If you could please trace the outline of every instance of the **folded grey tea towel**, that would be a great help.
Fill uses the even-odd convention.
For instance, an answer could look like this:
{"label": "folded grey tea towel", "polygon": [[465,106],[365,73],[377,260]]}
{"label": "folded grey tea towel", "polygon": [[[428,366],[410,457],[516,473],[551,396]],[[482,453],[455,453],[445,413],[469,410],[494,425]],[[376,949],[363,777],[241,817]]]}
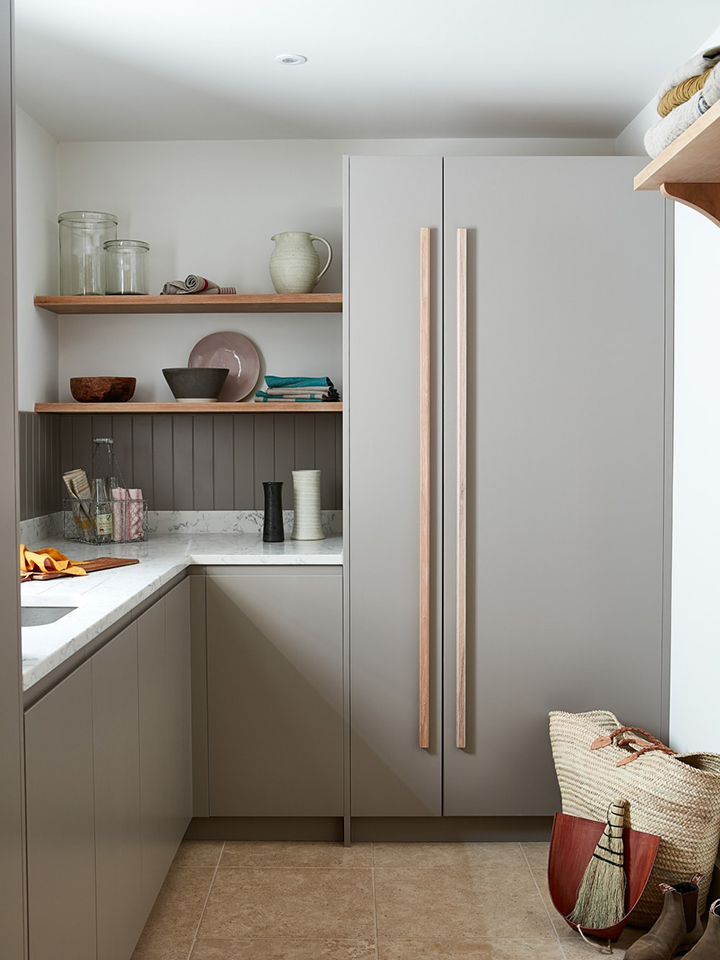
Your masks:
{"label": "folded grey tea towel", "polygon": [[702,74],[709,68],[715,66],[720,60],[720,46],[710,48],[696,55],[674,71],[661,85],[658,92],[658,99],[662,99],[667,92],[685,80]]}
{"label": "folded grey tea towel", "polygon": [[162,291],[162,295],[207,294],[235,295],[237,291],[235,287],[222,287],[209,280],[198,275],[189,275],[184,281],[178,280],[165,283]]}
{"label": "folded grey tea towel", "polygon": [[720,63],[711,72],[702,89],[689,100],[675,108],[665,117],[660,120],[647,131],[644,138],[644,146],[650,157],[655,158],[713,105],[720,99]]}

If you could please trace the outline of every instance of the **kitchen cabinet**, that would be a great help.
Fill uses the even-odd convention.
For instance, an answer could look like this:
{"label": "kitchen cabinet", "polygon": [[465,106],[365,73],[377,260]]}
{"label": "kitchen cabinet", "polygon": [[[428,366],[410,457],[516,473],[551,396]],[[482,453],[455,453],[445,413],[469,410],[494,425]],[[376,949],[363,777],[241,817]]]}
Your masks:
{"label": "kitchen cabinet", "polygon": [[145,915],[150,911],[192,815],[192,774],[190,704],[190,628],[189,585],[186,579],[138,619],[140,750],[142,859],[142,898]]}
{"label": "kitchen cabinet", "polygon": [[25,713],[27,866],[29,938],[30,960],[96,960],[95,854],[91,664],[85,663]]}
{"label": "kitchen cabinet", "polygon": [[560,807],[546,728],[548,711],[609,708],[628,721],[662,734],[667,725],[667,625],[664,615],[667,504],[665,208],[659,197],[633,195],[627,186],[638,165],[632,158],[353,157],[348,160],[346,205],[347,419],[349,470],[346,476],[351,724],[351,810],[353,817],[532,817],[550,815]]}
{"label": "kitchen cabinet", "polygon": [[342,578],[340,568],[299,566],[295,567],[208,567],[207,572],[207,667],[209,816],[264,817],[338,817],[343,815],[343,729]]}
{"label": "kitchen cabinet", "polygon": [[95,654],[90,661],[92,673],[95,862],[97,945],[97,960],[126,960],[131,956],[144,922],[141,894],[142,857],[141,844],[141,797],[138,695],[138,641],[137,624],[133,624]]}
{"label": "kitchen cabinet", "polygon": [[184,580],[25,712],[27,788],[28,904],[31,960],[129,960],[191,816],[190,632],[189,587]]}

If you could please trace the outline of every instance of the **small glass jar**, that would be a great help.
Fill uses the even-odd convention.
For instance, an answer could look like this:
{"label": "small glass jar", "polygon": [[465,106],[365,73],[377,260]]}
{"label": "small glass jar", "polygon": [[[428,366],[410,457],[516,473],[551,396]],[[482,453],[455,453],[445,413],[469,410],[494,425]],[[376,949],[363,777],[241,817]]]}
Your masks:
{"label": "small glass jar", "polygon": [[114,239],[117,234],[117,219],[113,214],[91,211],[70,211],[60,214],[58,220],[59,228],[60,280],[60,295],[66,296],[79,295],[104,295],[105,291],[104,251],[103,246],[106,241]]}
{"label": "small glass jar", "polygon": [[138,240],[121,240],[113,239],[105,242],[104,247],[106,258],[106,270],[105,293],[109,295],[145,295],[149,294],[148,269],[148,260],[149,244]]}

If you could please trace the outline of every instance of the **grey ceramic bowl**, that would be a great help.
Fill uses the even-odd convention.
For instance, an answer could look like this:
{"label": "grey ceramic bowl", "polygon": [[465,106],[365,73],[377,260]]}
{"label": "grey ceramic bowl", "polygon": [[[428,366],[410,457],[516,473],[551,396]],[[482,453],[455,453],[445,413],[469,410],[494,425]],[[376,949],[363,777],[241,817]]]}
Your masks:
{"label": "grey ceramic bowl", "polygon": [[228,368],[192,367],[194,368],[166,368],[162,370],[164,376],[177,402],[216,402],[228,374]]}

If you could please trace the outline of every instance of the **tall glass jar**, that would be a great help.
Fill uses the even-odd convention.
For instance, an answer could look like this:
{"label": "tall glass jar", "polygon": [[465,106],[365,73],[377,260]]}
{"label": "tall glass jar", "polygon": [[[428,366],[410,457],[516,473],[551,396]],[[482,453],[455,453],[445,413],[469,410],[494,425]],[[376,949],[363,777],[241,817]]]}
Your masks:
{"label": "tall glass jar", "polygon": [[105,241],[104,247],[106,258],[105,266],[106,272],[105,293],[109,295],[145,295],[149,294],[148,271],[148,259],[149,245],[143,241],[133,240],[113,240]]}
{"label": "tall glass jar", "polygon": [[95,211],[70,211],[61,214],[58,219],[59,227],[60,265],[60,295],[105,295],[104,251],[103,246],[105,242],[116,238],[118,220],[114,215]]}

